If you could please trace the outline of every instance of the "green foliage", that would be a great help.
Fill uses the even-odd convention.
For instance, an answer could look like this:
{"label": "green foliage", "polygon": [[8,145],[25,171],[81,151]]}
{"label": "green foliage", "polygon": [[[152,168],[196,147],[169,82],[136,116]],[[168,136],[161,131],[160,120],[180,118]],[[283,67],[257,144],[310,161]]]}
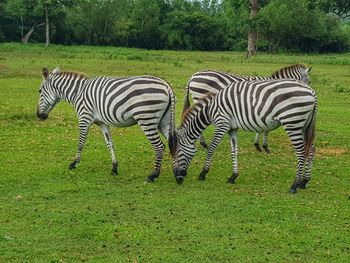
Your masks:
{"label": "green foliage", "polygon": [[[245,50],[247,45],[247,36],[250,25],[258,28],[258,50],[275,52],[281,50],[291,50],[319,52],[341,52],[350,50],[350,38],[348,32],[342,26],[349,13],[349,1],[341,0],[299,0],[295,1],[281,0],[259,0],[260,14],[255,20],[250,19],[249,1],[243,0],[205,0],[201,1],[179,0],[96,0],[35,0],[31,1],[17,0],[8,0],[0,4],[0,41],[18,41],[34,25],[45,23],[44,11],[47,7],[49,14],[51,39],[53,43],[72,44],[107,45],[156,49],[215,50]],[[44,42],[44,26],[36,29],[32,36],[32,42]]]}
{"label": "green foliage", "polygon": [[209,50],[215,50],[224,45],[223,44],[225,25],[214,19],[206,13],[196,12],[189,14],[182,11],[174,11],[169,16],[168,22],[165,26],[165,32],[170,32],[167,36],[167,40],[166,47],[172,49],[183,49],[196,50],[200,49]]}
{"label": "green foliage", "polygon": [[[306,2],[303,0],[294,1],[282,0],[274,0],[260,12],[258,22],[258,30],[268,41],[268,49],[274,51],[280,48],[305,51],[344,51],[348,49],[350,44],[340,31],[339,22],[338,18],[334,16],[324,14],[318,9],[308,9]],[[266,42],[264,46],[266,47]]]}

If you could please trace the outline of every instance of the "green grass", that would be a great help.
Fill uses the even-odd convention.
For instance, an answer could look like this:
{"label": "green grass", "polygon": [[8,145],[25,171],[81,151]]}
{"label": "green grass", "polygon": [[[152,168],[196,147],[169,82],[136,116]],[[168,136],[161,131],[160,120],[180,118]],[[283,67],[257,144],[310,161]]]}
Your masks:
{"label": "green grass", "polygon": [[[0,262],[258,262],[348,262],[350,257],[350,91],[350,54],[325,55],[283,54],[272,55],[259,53],[257,57],[246,60],[243,53],[223,52],[151,51],[135,49],[104,47],[76,47],[52,46],[46,49],[41,45],[0,44]],[[204,161],[205,151],[200,148],[191,165],[185,183],[180,186],[176,185],[171,169],[171,156],[165,155],[161,177],[153,184],[144,184],[144,180],[153,168],[154,152],[138,126],[121,129],[112,129],[120,169],[117,178],[110,175],[111,161],[102,136],[97,127],[92,127],[81,163],[74,172],[67,169],[75,155],[78,138],[77,117],[72,107],[64,103],[57,105],[46,122],[37,121],[35,114],[42,67],[47,66],[51,69],[59,65],[63,70],[85,72],[88,76],[105,75],[116,75],[120,76],[150,74],[165,78],[174,88],[178,99],[177,110],[177,123],[182,109],[183,89],[190,75],[199,70],[209,68],[243,74],[269,75],[278,68],[295,63],[306,63],[313,68],[311,73],[312,87],[317,91],[319,104],[316,145],[317,151],[312,180],[307,190],[300,190],[295,196],[287,193],[294,178],[296,159],[287,137],[282,128],[270,133],[269,142],[272,151],[270,155],[256,152],[253,146],[254,134],[239,132],[239,164],[240,176],[235,185],[227,185],[226,178],[232,173],[228,139],[222,142],[214,157],[213,165],[204,183],[196,180]],[[208,141],[212,132],[210,128],[205,134]]]}

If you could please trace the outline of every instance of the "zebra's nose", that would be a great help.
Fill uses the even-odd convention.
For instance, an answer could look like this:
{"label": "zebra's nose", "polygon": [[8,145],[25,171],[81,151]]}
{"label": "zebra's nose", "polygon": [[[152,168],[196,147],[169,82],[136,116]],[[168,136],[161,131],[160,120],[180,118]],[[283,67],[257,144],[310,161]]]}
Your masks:
{"label": "zebra's nose", "polygon": [[185,170],[180,170],[176,175],[176,180],[177,184],[181,185],[183,183],[184,179],[187,174],[187,171]]}
{"label": "zebra's nose", "polygon": [[38,108],[37,109],[36,114],[39,119],[42,120],[46,120],[48,118],[48,114],[44,113],[45,112],[40,112]]}

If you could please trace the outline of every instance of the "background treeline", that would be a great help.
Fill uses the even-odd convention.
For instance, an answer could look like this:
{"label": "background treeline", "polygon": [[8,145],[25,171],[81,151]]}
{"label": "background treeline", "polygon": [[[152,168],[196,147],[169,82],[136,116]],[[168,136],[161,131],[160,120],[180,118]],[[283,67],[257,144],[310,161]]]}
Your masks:
{"label": "background treeline", "polygon": [[343,52],[350,50],[350,0],[258,0],[259,10],[258,14],[254,19],[250,19],[250,0],[204,0],[200,1],[178,0],[27,0],[6,0],[0,2],[0,42],[17,41],[45,42],[45,38],[48,31],[51,43],[64,44],[110,45],[158,49],[206,50],[245,50],[247,46],[247,38],[249,27],[255,27],[257,31],[257,49],[261,51],[271,51]]}

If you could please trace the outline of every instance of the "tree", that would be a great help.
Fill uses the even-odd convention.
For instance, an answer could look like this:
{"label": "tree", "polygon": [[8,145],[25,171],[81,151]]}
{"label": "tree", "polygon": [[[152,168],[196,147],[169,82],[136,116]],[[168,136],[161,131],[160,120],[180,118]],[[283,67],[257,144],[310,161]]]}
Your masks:
{"label": "tree", "polygon": [[257,38],[257,32],[255,22],[256,24],[255,19],[258,13],[259,8],[258,1],[259,0],[250,0],[250,14],[249,29],[248,36],[247,55],[248,57],[251,56],[255,55],[257,50],[256,46]]}

